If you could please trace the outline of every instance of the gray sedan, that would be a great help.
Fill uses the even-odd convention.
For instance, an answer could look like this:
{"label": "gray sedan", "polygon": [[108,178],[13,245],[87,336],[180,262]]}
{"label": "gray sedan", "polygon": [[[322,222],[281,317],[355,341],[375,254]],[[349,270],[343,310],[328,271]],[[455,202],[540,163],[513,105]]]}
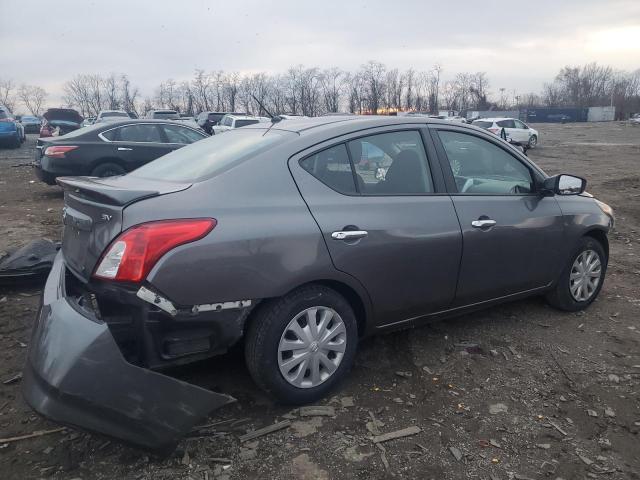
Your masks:
{"label": "gray sedan", "polygon": [[532,295],[544,295],[552,306],[568,311],[582,310],[595,300],[603,284],[608,260],[608,233],[614,223],[611,209],[585,192],[585,180],[568,174],[550,177],[509,144],[479,128],[426,118],[336,116],[311,119],[296,119],[245,127],[186,146],[123,176],[110,178],[58,178],[65,191],[64,242],[46,285],[23,378],[26,400],[39,412],[56,420],[95,430],[151,449],[168,449],[203,416],[234,399],[158,373],[163,368],[220,354],[236,343],[243,342],[249,371],[257,384],[281,402],[297,404],[315,401],[327,394],[349,372],[360,338],[382,331],[409,327]]}

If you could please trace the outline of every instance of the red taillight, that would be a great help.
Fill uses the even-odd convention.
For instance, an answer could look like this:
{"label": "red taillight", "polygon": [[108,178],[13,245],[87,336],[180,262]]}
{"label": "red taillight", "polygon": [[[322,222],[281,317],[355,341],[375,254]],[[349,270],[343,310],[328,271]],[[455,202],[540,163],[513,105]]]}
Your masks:
{"label": "red taillight", "polygon": [[488,128],[487,130],[497,135],[498,133],[499,135],[500,130],[499,128]]}
{"label": "red taillight", "polygon": [[0,118],[0,122],[13,122],[13,119],[9,118]]}
{"label": "red taillight", "polygon": [[204,237],[216,227],[217,221],[211,218],[203,219],[187,219],[158,221],[141,224],[128,229],[116,238],[105,251],[92,275],[97,278],[111,280],[133,282],[139,282],[145,279],[155,264],[164,254],[180,245],[196,241]]}
{"label": "red taillight", "polygon": [[45,149],[44,155],[50,158],[64,158],[66,153],[67,153],[78,148],[78,146],[50,146]]}

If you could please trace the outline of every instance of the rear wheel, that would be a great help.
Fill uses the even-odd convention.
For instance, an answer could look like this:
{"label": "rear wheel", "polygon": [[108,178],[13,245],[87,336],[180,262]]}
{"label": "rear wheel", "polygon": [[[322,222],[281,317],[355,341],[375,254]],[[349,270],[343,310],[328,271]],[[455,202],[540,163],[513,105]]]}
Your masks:
{"label": "rear wheel", "polygon": [[556,308],[567,311],[577,311],[586,308],[596,299],[603,285],[607,266],[607,258],[601,243],[591,237],[582,237],[573,251],[567,266],[563,271],[554,289],[546,295],[547,301]]}
{"label": "rear wheel", "polygon": [[529,148],[534,148],[537,146],[537,142],[538,140],[536,135],[532,135],[529,139],[528,145],[529,143]]}
{"label": "rear wheel", "polygon": [[99,165],[92,170],[91,176],[100,177],[108,177],[122,175],[126,173],[123,167],[115,163],[110,162],[106,162]]}
{"label": "rear wheel", "polygon": [[354,360],[358,339],[356,319],[350,304],[339,294],[330,288],[319,286],[303,287],[265,305],[258,310],[250,325],[245,342],[246,363],[253,378],[258,385],[281,402],[291,404],[301,404],[316,401],[328,393],[349,371]]}

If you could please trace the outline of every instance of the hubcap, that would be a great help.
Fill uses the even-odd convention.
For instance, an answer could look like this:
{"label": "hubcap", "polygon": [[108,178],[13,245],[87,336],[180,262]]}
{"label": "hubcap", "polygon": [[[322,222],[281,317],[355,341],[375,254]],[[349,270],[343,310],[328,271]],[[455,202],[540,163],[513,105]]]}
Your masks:
{"label": "hubcap", "polygon": [[586,250],[579,255],[574,262],[570,273],[569,284],[571,295],[576,301],[580,302],[589,300],[595,292],[600,282],[602,271],[602,265],[598,254],[592,250]]}
{"label": "hubcap", "polygon": [[337,369],[343,359],[346,348],[347,336],[345,324],[337,312],[330,307],[316,306],[307,309],[296,315],[289,323],[282,334],[278,348],[278,362],[280,371],[287,382],[299,388],[310,388],[318,386],[327,380]]}

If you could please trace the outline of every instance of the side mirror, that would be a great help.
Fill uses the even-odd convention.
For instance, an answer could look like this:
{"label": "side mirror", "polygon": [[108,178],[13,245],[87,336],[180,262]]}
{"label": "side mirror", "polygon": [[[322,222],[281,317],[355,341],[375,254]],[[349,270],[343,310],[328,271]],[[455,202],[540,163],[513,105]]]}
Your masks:
{"label": "side mirror", "polygon": [[586,188],[586,180],[583,178],[566,174],[561,174],[545,179],[543,187],[546,191],[552,192],[557,195],[578,195],[583,193]]}

